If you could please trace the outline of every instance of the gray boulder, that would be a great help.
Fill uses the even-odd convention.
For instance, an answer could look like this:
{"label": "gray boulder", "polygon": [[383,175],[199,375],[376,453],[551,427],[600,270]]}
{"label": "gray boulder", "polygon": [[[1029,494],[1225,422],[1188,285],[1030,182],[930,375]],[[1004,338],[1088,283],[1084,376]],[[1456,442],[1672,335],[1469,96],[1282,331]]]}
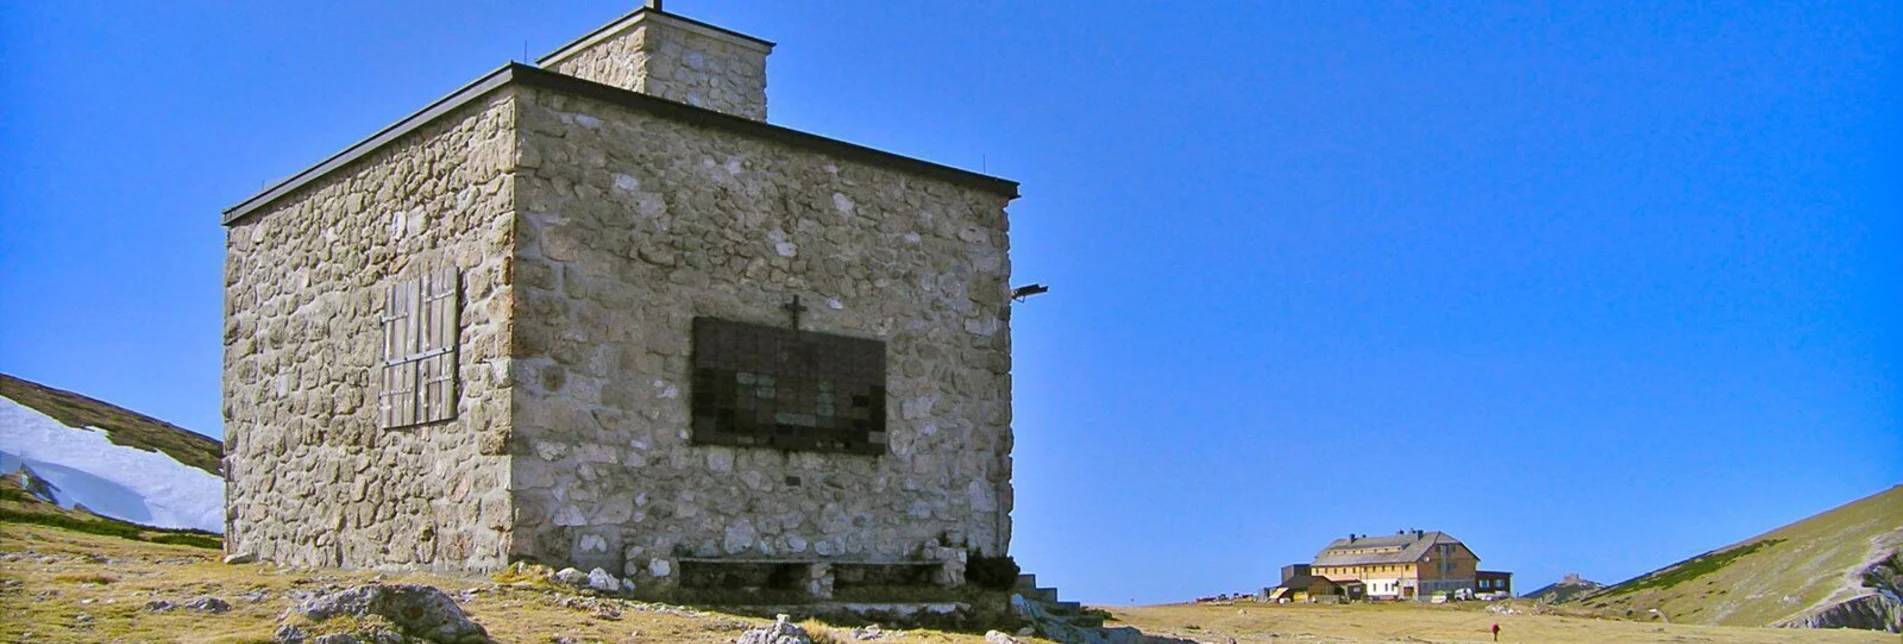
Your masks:
{"label": "gray boulder", "polygon": [[231,604],[219,598],[211,596],[203,596],[187,602],[182,606],[188,609],[209,613],[223,613],[231,610]]}
{"label": "gray boulder", "polygon": [[620,593],[624,582],[602,568],[596,567],[586,577],[587,587],[606,593]]}
{"label": "gray boulder", "polygon": [[[449,595],[434,587],[419,585],[371,583],[313,597],[298,604],[291,612],[313,622],[320,622],[338,616],[365,617],[373,615],[382,617],[409,636],[443,644],[473,644],[490,642],[485,629],[470,619]],[[376,637],[365,641],[377,641],[384,638]]]}
{"label": "gray boulder", "polygon": [[554,574],[555,581],[567,585],[577,587],[583,587],[587,586],[589,579],[588,574],[572,567],[562,569]]}

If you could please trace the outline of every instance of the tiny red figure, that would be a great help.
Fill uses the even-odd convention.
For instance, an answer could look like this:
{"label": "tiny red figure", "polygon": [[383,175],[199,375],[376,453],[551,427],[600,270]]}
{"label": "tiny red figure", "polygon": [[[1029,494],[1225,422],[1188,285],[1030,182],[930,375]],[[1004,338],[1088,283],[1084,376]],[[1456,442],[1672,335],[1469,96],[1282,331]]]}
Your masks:
{"label": "tiny red figure", "polygon": [[1493,637],[1493,641],[1497,642],[1499,637],[1500,630],[1501,630],[1499,625],[1497,622],[1492,624],[1491,630]]}

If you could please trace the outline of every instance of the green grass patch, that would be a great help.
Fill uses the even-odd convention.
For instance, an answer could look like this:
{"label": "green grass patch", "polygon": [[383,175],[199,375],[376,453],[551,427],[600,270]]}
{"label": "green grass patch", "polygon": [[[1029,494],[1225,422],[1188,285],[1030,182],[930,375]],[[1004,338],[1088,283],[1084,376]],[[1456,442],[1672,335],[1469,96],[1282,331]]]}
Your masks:
{"label": "green grass patch", "polygon": [[15,523],[41,525],[65,530],[137,541],[215,549],[222,549],[222,538],[213,533],[195,530],[172,530],[148,527],[113,520],[83,519],[61,514],[24,512],[0,507],[0,523]]}
{"label": "green grass patch", "polygon": [[78,519],[69,516],[47,513],[29,513],[0,508],[0,522],[34,524],[41,525],[91,534],[135,540],[140,540],[141,528],[130,524]]}
{"label": "green grass patch", "polygon": [[1675,586],[1721,570],[1737,560],[1766,547],[1782,543],[1785,539],[1767,539],[1728,550],[1703,554],[1675,564],[1659,572],[1623,582],[1608,589],[1597,596],[1603,598],[1632,593],[1648,589],[1667,589]]}
{"label": "green grass patch", "polygon": [[186,533],[168,533],[149,536],[144,540],[154,543],[185,546],[216,550],[222,550],[223,546],[222,538],[215,536]]}
{"label": "green grass patch", "polygon": [[71,574],[55,576],[54,580],[58,582],[73,584],[87,584],[106,585],[118,582],[117,578],[97,573],[82,573],[80,574]]}
{"label": "green grass patch", "polygon": [[987,589],[1005,591],[1014,587],[1021,572],[1020,567],[1011,556],[988,557],[974,550],[968,553],[968,561],[965,572],[967,581],[971,584]]}

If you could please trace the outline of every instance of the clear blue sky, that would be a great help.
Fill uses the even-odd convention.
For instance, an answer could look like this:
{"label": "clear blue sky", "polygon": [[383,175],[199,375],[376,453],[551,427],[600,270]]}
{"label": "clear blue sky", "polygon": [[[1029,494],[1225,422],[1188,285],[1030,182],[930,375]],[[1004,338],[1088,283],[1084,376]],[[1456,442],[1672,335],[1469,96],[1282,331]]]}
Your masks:
{"label": "clear blue sky", "polygon": [[[1273,584],[1277,569],[1345,533],[1447,529],[1528,590],[1571,570],[1612,582],[1903,482],[1903,404],[1899,400],[1903,275],[1903,10],[1891,2],[1654,7],[1649,3],[758,2],[671,0],[670,10],[781,43],[769,64],[771,121],[791,127],[1022,181],[1024,198],[1012,205],[1015,278],[1054,287],[1016,312],[1017,559],[1070,596],[1101,602],[1162,601]],[[624,2],[0,3],[0,370],[90,394],[218,436],[222,238],[218,212],[512,59],[538,55],[633,8]]]}

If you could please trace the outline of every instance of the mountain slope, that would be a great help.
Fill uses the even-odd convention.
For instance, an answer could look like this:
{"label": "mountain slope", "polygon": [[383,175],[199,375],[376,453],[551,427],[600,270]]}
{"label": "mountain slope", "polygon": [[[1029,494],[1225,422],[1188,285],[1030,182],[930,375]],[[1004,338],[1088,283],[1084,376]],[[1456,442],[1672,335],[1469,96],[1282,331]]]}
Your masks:
{"label": "mountain slope", "polygon": [[217,441],[103,402],[7,376],[0,376],[0,473],[11,473],[25,466],[51,484],[55,500],[67,509],[80,504],[100,515],[150,526],[218,531],[223,529],[223,482],[216,464],[223,448]]}
{"label": "mountain slope", "polygon": [[1896,631],[1900,628],[1895,568],[1903,556],[1903,486],[1898,486],[1803,520],[1583,596],[1575,601],[1592,608],[1644,613],[1655,608],[1674,622],[1750,626],[1824,626],[1866,628]]}
{"label": "mountain slope", "polygon": [[107,430],[112,444],[162,453],[179,462],[222,478],[223,445],[218,441],[158,419],[75,393],[53,388],[6,374],[0,374],[0,395],[54,419],[69,427],[89,427]]}

